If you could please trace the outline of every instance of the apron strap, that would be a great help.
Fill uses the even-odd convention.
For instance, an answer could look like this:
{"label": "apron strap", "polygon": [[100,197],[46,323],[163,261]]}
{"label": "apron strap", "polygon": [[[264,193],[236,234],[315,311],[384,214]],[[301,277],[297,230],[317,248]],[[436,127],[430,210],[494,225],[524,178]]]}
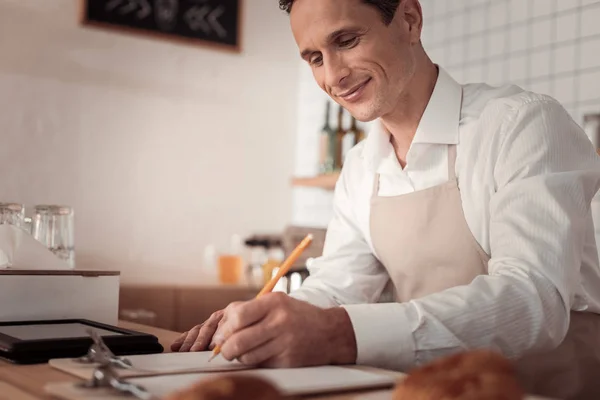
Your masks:
{"label": "apron strap", "polygon": [[456,159],[456,145],[448,145],[448,180],[451,181],[456,180],[456,173],[455,169]]}

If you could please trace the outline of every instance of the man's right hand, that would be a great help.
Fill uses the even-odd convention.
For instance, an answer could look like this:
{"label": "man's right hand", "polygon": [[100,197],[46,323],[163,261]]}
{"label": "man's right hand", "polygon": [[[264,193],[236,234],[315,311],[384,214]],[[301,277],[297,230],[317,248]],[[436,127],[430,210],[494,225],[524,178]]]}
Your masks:
{"label": "man's right hand", "polygon": [[175,341],[171,345],[171,350],[174,352],[202,351],[211,350],[215,347],[215,343],[213,341],[213,337],[219,326],[224,314],[224,310],[219,310],[214,313],[202,324],[194,326],[192,329],[184,333]]}

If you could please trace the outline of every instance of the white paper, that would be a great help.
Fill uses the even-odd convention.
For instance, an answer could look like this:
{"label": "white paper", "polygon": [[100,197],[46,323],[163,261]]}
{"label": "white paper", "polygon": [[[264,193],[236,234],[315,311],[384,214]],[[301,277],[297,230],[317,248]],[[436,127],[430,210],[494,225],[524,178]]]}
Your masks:
{"label": "white paper", "polygon": [[28,233],[21,229],[13,225],[5,224],[0,224],[0,268],[6,268],[24,270],[65,270],[72,269],[70,265],[65,261],[60,259],[45,246]]}
{"label": "white paper", "polygon": [[140,355],[127,357],[132,363],[135,369],[139,369],[143,371],[158,373],[171,373],[183,371],[188,372],[209,372],[248,369],[249,367],[235,360],[229,361],[220,356],[215,357],[211,362],[207,361],[213,356],[211,351],[199,352],[165,353],[153,355]]}
{"label": "white paper", "polygon": [[127,379],[127,381],[140,385],[147,391],[155,396],[162,397],[206,379],[212,379],[219,375],[234,375],[241,374],[261,377],[272,383],[286,396],[297,396],[358,389],[392,387],[397,379],[386,375],[349,368],[334,366],[315,367],[288,369],[256,369],[244,371],[219,373],[203,373],[174,375]]}

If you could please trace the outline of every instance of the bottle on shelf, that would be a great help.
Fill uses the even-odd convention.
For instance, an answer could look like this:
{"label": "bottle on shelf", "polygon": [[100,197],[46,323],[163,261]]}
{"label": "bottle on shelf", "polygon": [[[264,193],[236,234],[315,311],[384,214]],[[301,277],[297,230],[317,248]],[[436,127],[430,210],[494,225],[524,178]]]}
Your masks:
{"label": "bottle on shelf", "polygon": [[322,175],[334,172],[335,162],[335,132],[332,128],[330,122],[330,113],[331,103],[327,100],[325,115],[325,122],[320,134],[320,148],[319,167],[319,171]]}
{"label": "bottle on shelf", "polygon": [[[264,284],[267,284],[270,280],[277,272],[280,265],[284,261],[285,255],[282,245],[282,241],[279,239],[273,239],[269,240],[265,240],[264,244],[267,249],[267,260],[263,266]],[[282,277],[282,282],[284,279]]]}
{"label": "bottle on shelf", "polygon": [[338,109],[337,124],[337,128],[335,136],[336,137],[335,146],[335,162],[334,168],[337,172],[342,168],[343,160],[343,141],[346,130],[344,128],[343,118],[344,116],[344,108],[340,105]]}
{"label": "bottle on shelf", "polygon": [[351,119],[351,126],[345,132],[342,141],[342,146],[341,163],[343,168],[343,166],[349,151],[358,143],[358,131],[354,117],[350,114],[348,114]]}
{"label": "bottle on shelf", "polygon": [[247,279],[249,284],[259,287],[263,284],[264,279],[263,266],[267,259],[265,244],[261,239],[254,236],[245,240],[245,244],[249,251],[247,274]]}
{"label": "bottle on shelf", "polygon": [[208,244],[204,249],[203,256],[202,271],[203,279],[212,283],[218,281],[218,276],[217,251],[216,246],[212,244]]}
{"label": "bottle on shelf", "polygon": [[360,143],[361,141],[365,139],[365,130],[357,126],[357,120],[352,115],[351,122],[351,131],[354,132],[356,139],[356,143]]}

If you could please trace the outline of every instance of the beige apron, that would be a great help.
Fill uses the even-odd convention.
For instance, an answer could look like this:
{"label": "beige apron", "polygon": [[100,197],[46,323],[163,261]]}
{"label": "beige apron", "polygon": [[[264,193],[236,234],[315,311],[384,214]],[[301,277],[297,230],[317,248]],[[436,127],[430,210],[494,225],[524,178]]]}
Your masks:
{"label": "beige apron", "polygon": [[[376,175],[371,201],[370,230],[374,249],[379,259],[389,273],[395,296],[395,301],[404,302],[456,286],[469,284],[477,275],[487,274],[487,265],[490,258],[481,247],[471,233],[463,213],[461,198],[455,173],[456,146],[451,144],[448,148],[448,182],[420,191],[393,197],[378,197],[380,175]],[[572,312],[570,326],[566,339],[557,349],[517,361],[524,386],[529,393],[563,399],[581,399],[600,400],[600,315]]]}

